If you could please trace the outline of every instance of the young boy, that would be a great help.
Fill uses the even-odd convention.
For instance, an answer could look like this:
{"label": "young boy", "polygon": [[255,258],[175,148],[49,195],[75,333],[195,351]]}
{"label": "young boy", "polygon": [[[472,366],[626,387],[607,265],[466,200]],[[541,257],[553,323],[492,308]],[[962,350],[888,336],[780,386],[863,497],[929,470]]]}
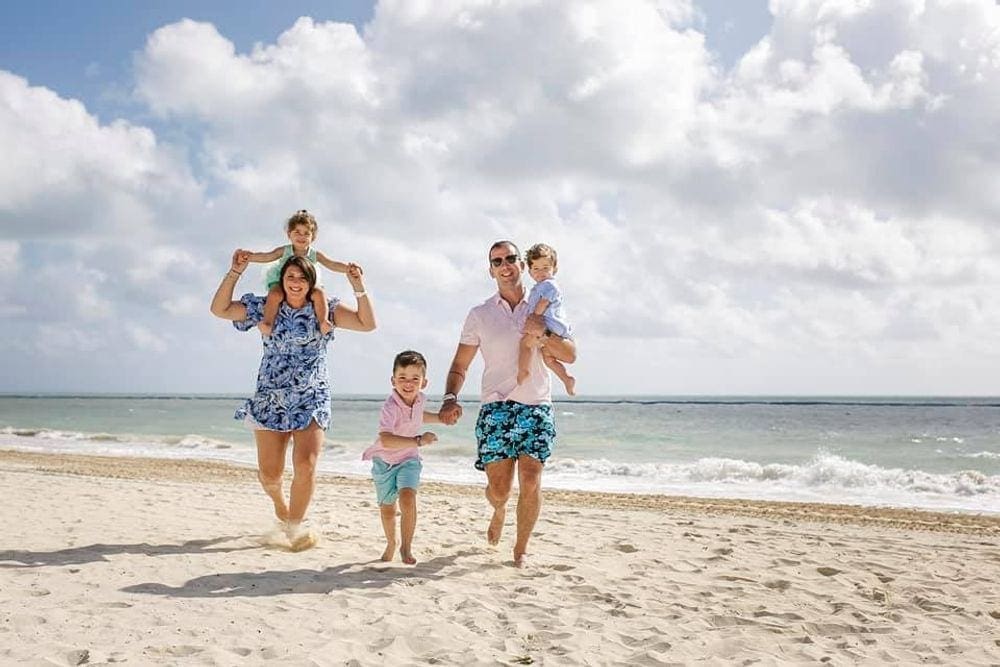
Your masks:
{"label": "young boy", "polygon": [[[537,282],[526,299],[529,313],[543,316],[548,331],[554,333],[563,338],[572,337],[571,327],[564,314],[562,293],[554,278],[558,270],[557,253],[552,247],[540,243],[531,246],[525,254],[525,258],[530,276]],[[528,368],[533,350],[540,347],[542,341],[537,337],[523,334],[519,353],[517,383],[522,384],[529,374]],[[563,383],[569,396],[575,395],[576,380],[562,363],[541,347],[540,352],[546,365]]]}
{"label": "young boy", "polygon": [[418,449],[436,442],[438,437],[431,431],[420,432],[424,423],[441,423],[436,412],[423,411],[427,399],[421,391],[427,386],[425,358],[418,352],[408,350],[398,354],[394,360],[391,381],[393,391],[383,404],[380,418],[378,438],[363,454],[363,460],[372,460],[372,472],[386,544],[381,561],[392,561],[396,548],[396,535],[395,520],[398,500],[400,510],[401,560],[411,566],[417,562],[412,553],[412,541],[417,519],[416,496],[422,465]]}

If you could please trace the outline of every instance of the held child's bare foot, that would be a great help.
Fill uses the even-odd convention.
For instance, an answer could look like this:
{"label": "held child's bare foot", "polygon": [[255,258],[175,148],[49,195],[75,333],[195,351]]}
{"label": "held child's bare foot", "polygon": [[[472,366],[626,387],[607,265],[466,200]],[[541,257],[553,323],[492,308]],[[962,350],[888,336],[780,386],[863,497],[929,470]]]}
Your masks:
{"label": "held child's bare foot", "polygon": [[575,390],[576,380],[574,377],[568,377],[564,382],[564,384],[567,394],[571,396],[575,396],[576,394]]}
{"label": "held child's bare foot", "polygon": [[273,323],[262,321],[258,324],[258,327],[264,336],[271,336],[273,329]]}
{"label": "held child's bare foot", "polygon": [[388,542],[386,547],[381,556],[380,555],[380,560],[384,562],[391,562],[393,559],[396,547],[395,542]]}
{"label": "held child's bare foot", "polygon": [[506,511],[506,507],[495,509],[487,530],[487,539],[489,545],[496,546],[499,542],[501,537],[505,519]]}
{"label": "held child's bare foot", "polygon": [[319,323],[319,329],[324,336],[332,331],[333,327],[329,321],[324,320]]}
{"label": "held child's bare foot", "polygon": [[402,550],[402,548],[400,552],[401,558],[403,563],[409,565],[416,565],[417,561],[409,550]]}

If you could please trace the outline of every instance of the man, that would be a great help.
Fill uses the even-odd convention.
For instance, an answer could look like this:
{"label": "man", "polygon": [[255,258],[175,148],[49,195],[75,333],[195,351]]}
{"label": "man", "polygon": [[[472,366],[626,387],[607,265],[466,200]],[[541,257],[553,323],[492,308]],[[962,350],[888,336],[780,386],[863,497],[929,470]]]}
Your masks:
{"label": "man", "polygon": [[483,303],[471,309],[466,319],[458,347],[446,380],[446,392],[438,415],[444,424],[455,424],[464,412],[456,397],[464,384],[466,372],[478,352],[482,353],[484,365],[481,389],[481,405],[476,427],[478,453],[475,465],[487,475],[486,498],[494,510],[487,531],[487,541],[493,545],[499,544],[515,473],[518,479],[519,491],[516,513],[516,539],[513,551],[515,567],[525,567],[527,545],[541,508],[541,474],[555,437],[549,373],[543,363],[541,354],[534,354],[529,367],[529,377],[519,385],[517,381],[519,345],[521,337],[520,322],[524,321],[524,332],[544,337],[544,348],[563,363],[574,363],[576,356],[575,343],[548,331],[541,316],[527,314],[526,291],[521,281],[525,266],[515,243],[498,240],[489,250],[489,274],[496,282],[498,291]]}

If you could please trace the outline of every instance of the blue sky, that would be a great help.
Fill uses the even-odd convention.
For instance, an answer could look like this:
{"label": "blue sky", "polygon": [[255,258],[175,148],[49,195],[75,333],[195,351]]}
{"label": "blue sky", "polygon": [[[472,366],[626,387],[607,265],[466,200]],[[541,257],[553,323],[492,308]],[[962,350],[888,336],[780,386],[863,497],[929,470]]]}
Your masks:
{"label": "blue sky", "polygon": [[[1000,111],[1000,10],[989,0],[855,2],[850,0],[547,2],[474,3],[457,0],[439,3],[204,3],[9,3],[0,8],[0,135],[7,153],[0,169],[0,391],[241,391],[252,383],[260,343],[207,316],[208,300],[234,247],[268,249],[282,243],[282,218],[304,206],[320,216],[319,248],[333,257],[363,263],[378,303],[380,330],[368,337],[344,333],[334,349],[333,382],[341,393],[383,391],[386,360],[403,347],[422,349],[434,369],[448,365],[466,309],[489,292],[481,255],[492,240],[546,241],[560,249],[560,276],[580,338],[579,389],[583,394],[996,394],[1000,355],[991,341],[1000,322],[996,220],[1000,211],[995,119]],[[243,289],[260,291],[259,276],[246,278]]]}

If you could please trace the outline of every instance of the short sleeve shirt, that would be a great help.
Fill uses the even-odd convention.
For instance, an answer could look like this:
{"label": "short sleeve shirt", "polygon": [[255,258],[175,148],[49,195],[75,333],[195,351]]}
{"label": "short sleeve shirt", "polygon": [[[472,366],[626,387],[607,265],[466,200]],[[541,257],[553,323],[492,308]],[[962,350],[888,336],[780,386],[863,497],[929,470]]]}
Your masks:
{"label": "short sleeve shirt", "polygon": [[550,376],[537,349],[533,351],[529,367],[530,376],[522,385],[517,384],[518,359],[521,335],[520,328],[528,313],[528,303],[523,300],[512,309],[507,302],[497,292],[483,303],[472,308],[466,318],[460,339],[461,344],[478,346],[484,362],[484,367],[481,385],[481,402],[486,403],[509,400],[529,405],[551,403],[551,387]]}
{"label": "short sleeve shirt", "polygon": [[[378,433],[387,432],[404,437],[414,437],[422,432],[424,407],[426,403],[426,397],[423,393],[419,394],[412,407],[407,405],[394,390],[383,404],[379,420]],[[401,463],[407,460],[420,458],[417,446],[405,448],[387,448],[382,445],[380,438],[376,438],[375,442],[363,453],[362,460],[377,458],[390,465]]]}

